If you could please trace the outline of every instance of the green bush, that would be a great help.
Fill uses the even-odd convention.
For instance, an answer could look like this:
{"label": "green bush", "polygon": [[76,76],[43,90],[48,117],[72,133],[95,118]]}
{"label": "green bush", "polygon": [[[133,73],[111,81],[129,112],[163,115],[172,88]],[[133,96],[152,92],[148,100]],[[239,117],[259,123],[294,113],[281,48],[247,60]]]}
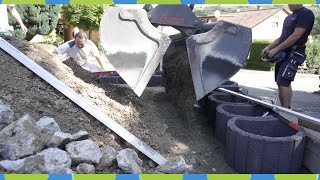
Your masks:
{"label": "green bush", "polygon": [[89,4],[81,4],[77,5],[63,5],[62,8],[62,17],[63,17],[66,24],[70,27],[78,27],[79,29],[88,30],[98,30],[99,28],[101,19],[106,6],[107,5]]}
{"label": "green bush", "polygon": [[314,73],[318,71],[320,67],[320,39],[314,39],[314,41],[313,42],[309,42],[307,43],[306,52],[307,57],[306,62],[308,69],[310,72]]}
{"label": "green bush", "polygon": [[31,40],[36,34],[44,35],[48,35],[50,33],[56,28],[59,16],[60,10],[60,5],[38,5],[24,4],[22,5],[16,5],[16,8],[20,15],[25,25],[28,29],[28,30],[27,34],[24,34],[20,28],[18,23],[10,16],[9,19],[9,23],[13,25],[15,30],[13,33],[13,36],[23,39]]}
{"label": "green bush", "polygon": [[64,43],[64,39],[62,35],[58,34],[57,33],[56,39],[53,43],[53,45],[58,46],[62,45]]}
{"label": "green bush", "polygon": [[270,44],[270,42],[268,41],[254,41],[252,45],[252,46],[249,58],[246,62],[245,68],[248,69],[258,70],[269,71],[273,69],[274,65],[273,63],[263,62],[261,59],[261,52],[266,46]]}

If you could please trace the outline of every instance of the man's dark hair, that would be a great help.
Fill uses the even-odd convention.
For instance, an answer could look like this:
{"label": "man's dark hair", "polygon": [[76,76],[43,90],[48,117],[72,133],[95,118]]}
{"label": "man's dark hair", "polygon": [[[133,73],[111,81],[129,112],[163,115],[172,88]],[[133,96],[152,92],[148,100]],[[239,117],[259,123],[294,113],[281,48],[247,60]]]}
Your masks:
{"label": "man's dark hair", "polygon": [[75,40],[77,37],[81,39],[85,38],[87,41],[87,37],[86,33],[82,32],[79,32],[74,35]]}

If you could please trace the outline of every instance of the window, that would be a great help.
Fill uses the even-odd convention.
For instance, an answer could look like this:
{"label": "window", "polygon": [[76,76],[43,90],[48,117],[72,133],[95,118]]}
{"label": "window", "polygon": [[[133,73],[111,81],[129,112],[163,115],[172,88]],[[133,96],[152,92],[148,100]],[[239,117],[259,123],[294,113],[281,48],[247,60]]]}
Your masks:
{"label": "window", "polygon": [[274,15],[272,18],[272,27],[278,27],[279,23],[279,16],[278,15]]}
{"label": "window", "polygon": [[278,22],[272,22],[272,27],[278,27]]}

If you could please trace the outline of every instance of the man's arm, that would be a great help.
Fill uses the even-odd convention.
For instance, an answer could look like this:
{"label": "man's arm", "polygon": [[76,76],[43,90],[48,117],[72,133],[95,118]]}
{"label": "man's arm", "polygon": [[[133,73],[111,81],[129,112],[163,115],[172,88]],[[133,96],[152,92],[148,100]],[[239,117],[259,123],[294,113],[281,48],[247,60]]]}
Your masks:
{"label": "man's arm", "polygon": [[268,53],[268,57],[271,58],[278,52],[283,50],[295,44],[303,35],[306,31],[306,29],[305,28],[297,27],[299,28],[295,28],[294,33],[289,36],[286,40],[274,48],[269,51]]}
{"label": "man's arm", "polygon": [[269,49],[269,50],[275,48],[277,45],[278,47],[279,41],[280,38],[276,39],[275,41],[266,47],[270,48]]}
{"label": "man's arm", "polygon": [[277,39],[267,46],[262,50],[261,55],[263,57],[267,57],[268,53],[269,50],[274,48],[275,47],[279,44],[279,39],[281,38],[279,38]]}
{"label": "man's arm", "polygon": [[8,6],[8,9],[10,13],[15,19],[19,24],[21,28],[25,33],[27,32],[27,28],[26,27],[21,19],[21,18],[18,12],[14,6]]}
{"label": "man's arm", "polygon": [[103,62],[102,64],[103,60],[104,59],[100,56],[102,55],[95,55],[95,57],[97,60],[99,64],[103,71],[106,71],[106,67],[105,69]]}
{"label": "man's arm", "polygon": [[295,44],[304,34],[307,30],[307,29],[312,28],[312,27],[314,23],[314,15],[312,11],[308,10],[309,11],[305,11],[298,16],[296,20],[296,25],[293,34],[292,34],[283,42],[268,52],[268,57],[271,58],[278,52],[283,50]]}
{"label": "man's arm", "polygon": [[103,71],[106,71],[107,70],[103,63],[104,59],[100,54],[100,53],[96,45],[91,41],[87,42],[92,46],[91,52],[92,50],[92,55],[95,57]]}
{"label": "man's arm", "polygon": [[57,47],[53,52],[54,53],[61,55],[68,53],[71,49],[71,47],[74,43],[74,41],[70,41],[66,42],[63,44]]}

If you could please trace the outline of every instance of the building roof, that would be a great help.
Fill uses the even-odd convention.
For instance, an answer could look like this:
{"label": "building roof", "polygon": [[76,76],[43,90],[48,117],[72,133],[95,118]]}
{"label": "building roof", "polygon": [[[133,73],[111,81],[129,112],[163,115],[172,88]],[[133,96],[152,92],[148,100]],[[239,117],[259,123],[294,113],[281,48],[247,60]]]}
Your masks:
{"label": "building roof", "polygon": [[276,8],[278,9],[264,9],[248,11],[238,12],[233,13],[223,14],[218,18],[218,20],[222,20],[237,24],[251,28],[255,27],[256,26],[270,17],[280,11],[283,11],[288,14],[290,13],[286,11],[287,10],[280,8]]}

